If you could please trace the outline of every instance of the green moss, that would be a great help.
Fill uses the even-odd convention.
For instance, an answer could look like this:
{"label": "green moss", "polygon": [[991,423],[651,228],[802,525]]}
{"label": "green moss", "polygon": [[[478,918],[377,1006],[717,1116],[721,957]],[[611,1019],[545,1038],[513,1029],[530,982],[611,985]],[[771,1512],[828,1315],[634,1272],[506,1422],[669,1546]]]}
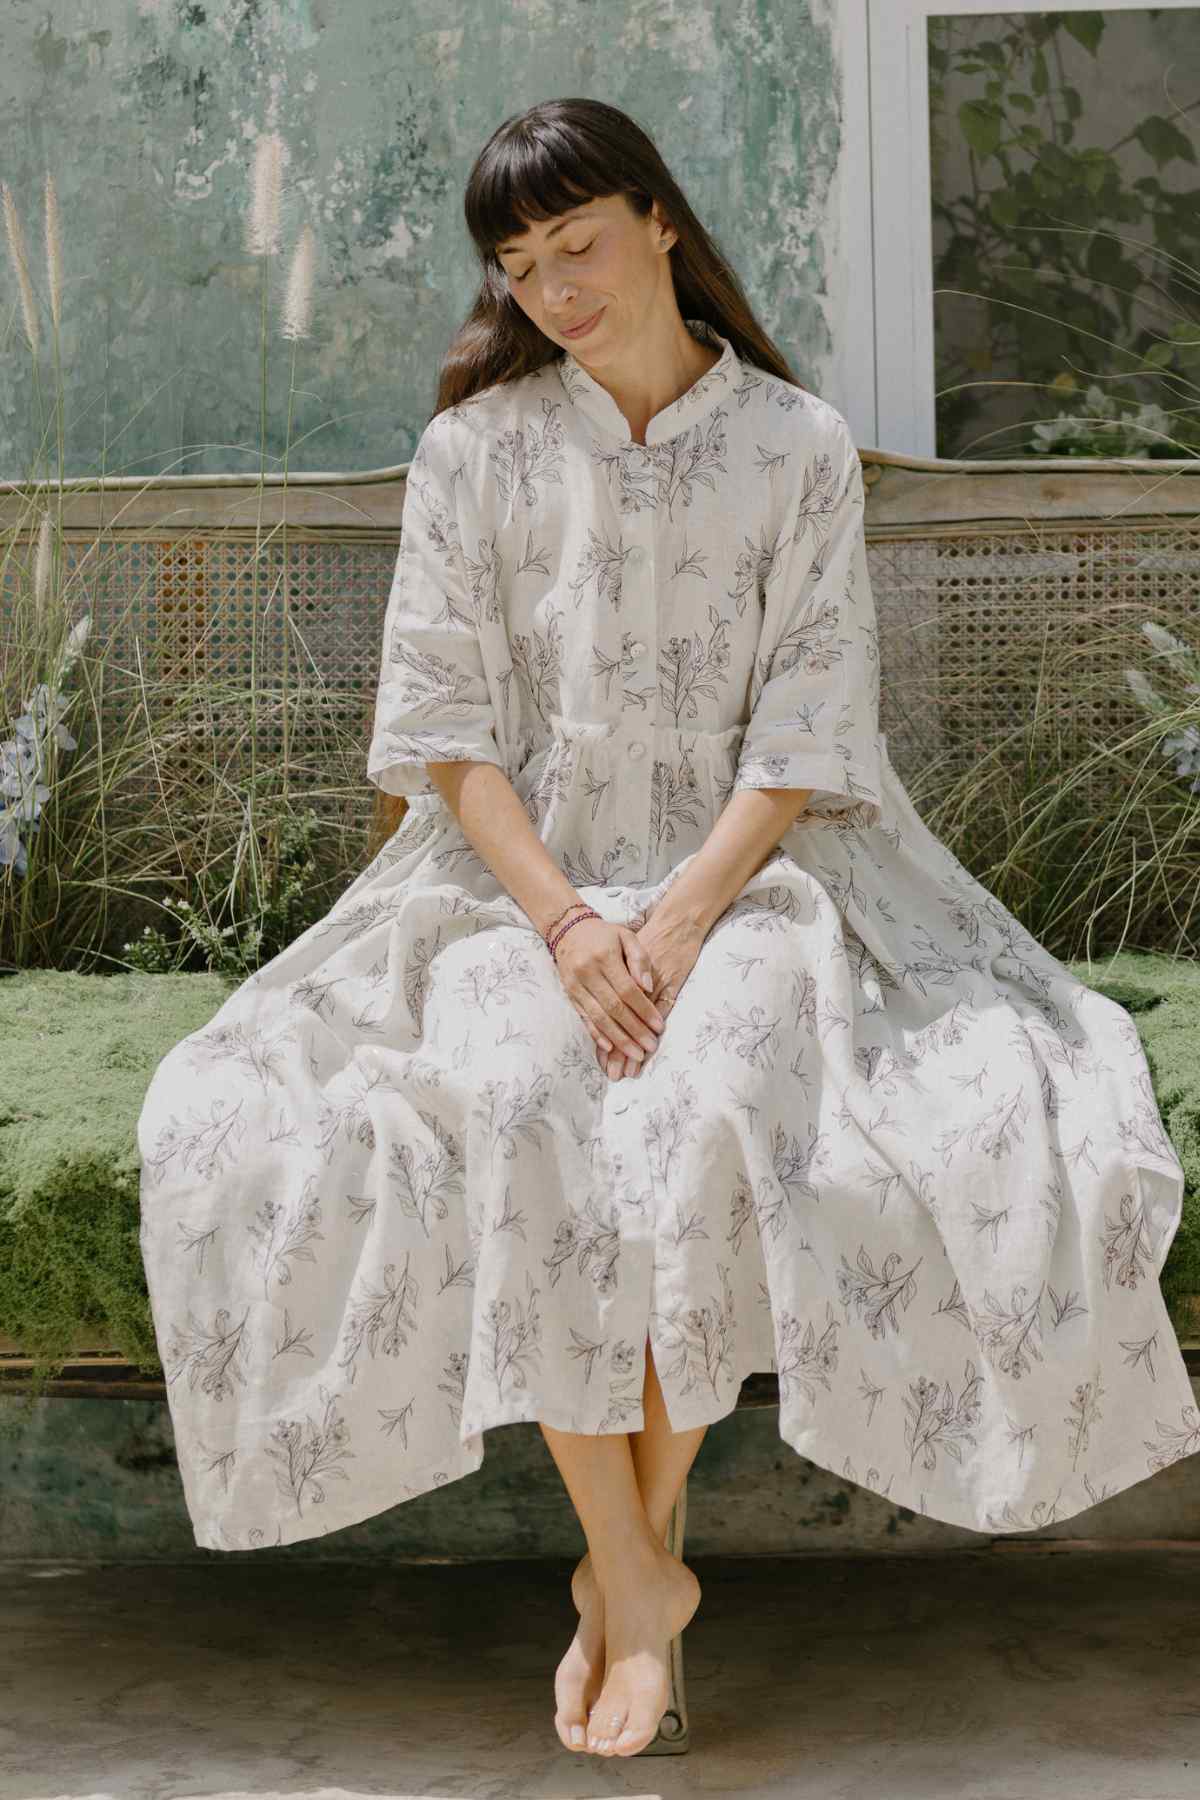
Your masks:
{"label": "green moss", "polygon": [[[171,1047],[212,1018],[236,982],[216,974],[86,976],[61,971],[34,971],[0,979],[0,1328],[35,1359],[34,1389],[58,1371],[71,1351],[99,1331],[128,1361],[153,1378],[161,1374],[140,1253],[137,1120],[153,1070]],[[1128,1009],[1138,1028],[1164,1122],[1184,1166],[1187,1187],[1183,1218],[1163,1269],[1163,1292],[1177,1332],[1190,1323],[1184,1297],[1200,1291],[1200,965],[1142,953],[1125,953],[1103,964],[1071,963],[1073,974]]]}
{"label": "green moss", "polygon": [[29,971],[0,978],[0,1329],[34,1359],[34,1391],[98,1331],[151,1378],[161,1375],[140,1252],[139,1160],[135,1125],[156,1064],[178,1041],[210,1020],[236,983],[214,974],[91,976],[62,971]]}

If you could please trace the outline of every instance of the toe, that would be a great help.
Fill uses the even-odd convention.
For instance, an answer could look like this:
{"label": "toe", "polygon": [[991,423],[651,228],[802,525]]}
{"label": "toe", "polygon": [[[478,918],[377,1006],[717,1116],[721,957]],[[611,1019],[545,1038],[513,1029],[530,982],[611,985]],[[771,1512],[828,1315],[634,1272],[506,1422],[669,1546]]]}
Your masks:
{"label": "toe", "polygon": [[555,1717],[555,1723],[560,1739],[566,1748],[576,1751],[584,1750],[586,1746],[586,1722],[581,1712],[577,1717],[559,1711]]}
{"label": "toe", "polygon": [[616,1755],[635,1755],[645,1748],[656,1735],[658,1728],[657,1718],[629,1716],[613,1747]]}
{"label": "toe", "polygon": [[623,1710],[610,1707],[602,1702],[593,1711],[589,1721],[588,1738],[589,1748],[604,1754],[610,1753],[625,1724],[626,1716]]}

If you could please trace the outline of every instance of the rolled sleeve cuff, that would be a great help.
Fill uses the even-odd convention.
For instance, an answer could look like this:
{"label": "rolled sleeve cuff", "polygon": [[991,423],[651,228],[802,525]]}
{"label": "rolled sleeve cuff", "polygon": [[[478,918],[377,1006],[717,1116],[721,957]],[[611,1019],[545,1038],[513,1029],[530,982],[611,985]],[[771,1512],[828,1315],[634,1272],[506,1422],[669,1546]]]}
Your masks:
{"label": "rolled sleeve cuff", "polygon": [[799,820],[811,815],[859,828],[868,828],[882,821],[881,773],[877,757],[868,767],[861,759],[853,761],[805,750],[749,751],[740,758],[732,789],[812,789]]}
{"label": "rolled sleeve cuff", "polygon": [[440,792],[431,780],[426,765],[431,762],[470,761],[489,762],[503,769],[505,765],[491,728],[474,733],[461,727],[450,729],[422,729],[411,732],[388,730],[378,732],[372,741],[367,766],[367,777],[384,792],[395,795],[441,797]]}

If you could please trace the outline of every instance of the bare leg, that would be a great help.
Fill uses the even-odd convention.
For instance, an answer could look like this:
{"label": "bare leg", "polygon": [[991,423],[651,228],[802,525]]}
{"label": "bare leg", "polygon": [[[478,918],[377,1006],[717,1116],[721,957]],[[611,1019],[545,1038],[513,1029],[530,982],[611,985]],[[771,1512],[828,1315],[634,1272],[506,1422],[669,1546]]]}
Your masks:
{"label": "bare leg", "polygon": [[[650,1565],[662,1575],[663,1542],[674,1503],[707,1428],[672,1433],[648,1340],[645,1353],[644,1426],[641,1432],[585,1436],[542,1429],[584,1527],[590,1547],[572,1576],[572,1594],[580,1614],[579,1630],[556,1672],[556,1729],[567,1748],[587,1748],[585,1728],[606,1676],[604,1570],[614,1547],[634,1545],[633,1562],[627,1560],[615,1584],[628,1589],[630,1568]],[[655,1667],[661,1650],[663,1671],[667,1644],[687,1618],[669,1628],[660,1646],[643,1644],[627,1652],[624,1674],[613,1668],[606,1708],[629,1719],[632,1728],[620,1745],[618,1753],[633,1754],[652,1738],[667,1697]],[[660,1611],[678,1611],[681,1597],[690,1617],[700,1596],[693,1574],[667,1556],[673,1566],[662,1586]],[[623,1634],[655,1637],[662,1619],[626,1620]]]}

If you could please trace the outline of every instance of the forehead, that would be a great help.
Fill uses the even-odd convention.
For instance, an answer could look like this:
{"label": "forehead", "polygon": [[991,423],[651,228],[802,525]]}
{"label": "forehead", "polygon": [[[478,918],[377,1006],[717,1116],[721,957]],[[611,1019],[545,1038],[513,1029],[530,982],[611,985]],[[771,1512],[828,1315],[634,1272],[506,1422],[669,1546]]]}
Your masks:
{"label": "forehead", "polygon": [[496,247],[496,254],[502,254],[506,251],[532,247],[540,238],[549,241],[577,219],[585,218],[603,208],[604,201],[595,198],[574,207],[544,222],[534,222],[516,236],[508,237]]}

